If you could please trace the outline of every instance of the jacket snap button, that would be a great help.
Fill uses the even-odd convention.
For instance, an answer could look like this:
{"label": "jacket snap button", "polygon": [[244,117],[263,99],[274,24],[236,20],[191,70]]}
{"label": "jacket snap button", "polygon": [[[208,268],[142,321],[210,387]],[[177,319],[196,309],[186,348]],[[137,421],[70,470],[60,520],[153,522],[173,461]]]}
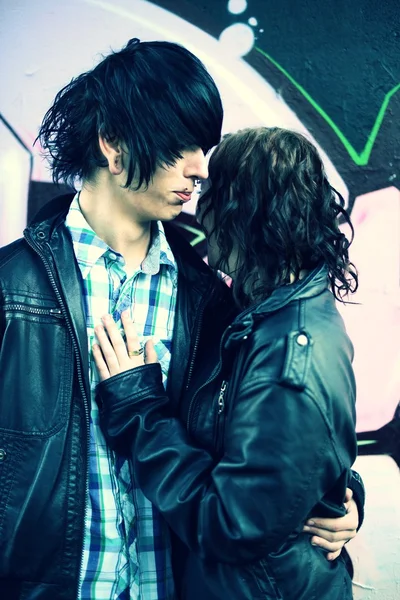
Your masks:
{"label": "jacket snap button", "polygon": [[308,343],[308,337],[304,334],[299,334],[296,340],[299,345],[302,346],[306,346]]}
{"label": "jacket snap button", "polygon": [[46,237],[44,232],[42,231],[38,231],[37,236],[38,238],[42,240],[43,239]]}
{"label": "jacket snap button", "polygon": [[0,461],[4,461],[7,455],[6,451],[4,449],[0,449]]}

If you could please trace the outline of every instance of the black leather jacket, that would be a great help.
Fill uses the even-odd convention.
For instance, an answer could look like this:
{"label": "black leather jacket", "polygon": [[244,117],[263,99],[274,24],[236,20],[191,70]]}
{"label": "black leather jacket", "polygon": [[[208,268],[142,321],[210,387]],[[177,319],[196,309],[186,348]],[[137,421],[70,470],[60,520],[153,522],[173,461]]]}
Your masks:
{"label": "black leather jacket", "polygon": [[[76,600],[82,557],[90,402],[86,326],[82,297],[80,272],[76,262],[70,237],[64,223],[72,195],[55,199],[46,207],[24,234],[25,238],[0,249],[0,599],[8,600]],[[166,225],[167,239],[178,262],[179,280],[173,347],[168,390],[172,404],[177,404],[192,346],[192,333],[199,307],[212,279],[209,269],[185,241],[170,226]]]}
{"label": "black leather jacket", "polygon": [[98,388],[103,428],[111,446],[131,455],[138,482],[146,495],[159,509],[184,544],[180,554],[181,597],[186,600],[348,600],[352,598],[351,581],[343,556],[333,562],[327,561],[323,551],[310,545],[309,536],[301,532],[305,520],[312,515],[334,517],[344,515],[343,499],[356,455],[355,414],[355,385],[352,367],[353,349],[328,286],[326,269],[322,267],[298,283],[278,289],[262,304],[244,312],[226,329],[220,345],[218,331],[225,319],[225,313],[210,310],[199,349],[199,368],[193,370],[181,411],[186,427],[174,415],[174,409],[163,387],[159,365],[148,365],[120,374],[101,383]]}

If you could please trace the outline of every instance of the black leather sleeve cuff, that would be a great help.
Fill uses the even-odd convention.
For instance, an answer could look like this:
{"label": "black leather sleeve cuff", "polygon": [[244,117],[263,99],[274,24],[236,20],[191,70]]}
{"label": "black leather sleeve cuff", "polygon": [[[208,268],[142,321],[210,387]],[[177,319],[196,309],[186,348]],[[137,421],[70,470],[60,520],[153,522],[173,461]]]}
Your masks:
{"label": "black leather sleeve cuff", "polygon": [[357,505],[358,512],[359,516],[359,523],[357,531],[361,528],[364,518],[365,493],[365,489],[364,484],[361,477],[357,471],[351,470],[351,477],[349,481],[348,486],[353,492],[353,497]]}

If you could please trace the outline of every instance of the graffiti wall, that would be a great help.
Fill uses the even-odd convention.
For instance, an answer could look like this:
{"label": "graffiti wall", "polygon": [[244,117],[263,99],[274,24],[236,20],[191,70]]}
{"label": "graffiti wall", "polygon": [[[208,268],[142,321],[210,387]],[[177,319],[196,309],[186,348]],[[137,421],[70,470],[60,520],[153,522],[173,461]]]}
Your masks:
{"label": "graffiti wall", "polygon": [[[366,523],[356,539],[349,546],[355,567],[354,597],[364,600],[393,600],[400,597],[400,479],[399,475],[400,455],[400,288],[400,64],[399,57],[400,11],[398,0],[359,0],[330,2],[318,0],[201,0],[161,0],[153,3],[140,0],[35,0],[17,0],[0,6],[0,37],[6,59],[1,62],[0,111],[0,246],[20,236],[28,219],[56,193],[46,166],[32,144],[42,118],[57,91],[74,76],[92,67],[108,50],[120,48],[129,38],[173,40],[188,47],[206,64],[221,90],[225,109],[224,132],[252,125],[284,126],[306,133],[320,147],[331,182],[345,197],[357,233],[351,255],[360,272],[360,287],[353,304],[343,307],[343,315],[355,346],[358,389],[357,425],[360,456],[356,465],[367,485]],[[202,254],[205,240],[192,221],[195,199],[180,220],[180,228]]]}

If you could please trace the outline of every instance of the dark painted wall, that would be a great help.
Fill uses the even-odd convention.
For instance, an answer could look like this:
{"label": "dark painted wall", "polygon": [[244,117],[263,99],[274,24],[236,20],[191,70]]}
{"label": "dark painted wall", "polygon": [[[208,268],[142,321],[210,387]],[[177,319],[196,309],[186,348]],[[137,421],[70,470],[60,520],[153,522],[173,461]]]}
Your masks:
{"label": "dark painted wall", "polygon": [[[245,58],[282,96],[328,154],[350,190],[350,203],[358,195],[392,185],[400,186],[400,0],[248,0],[246,11],[235,15],[228,12],[228,2],[219,0],[193,2],[186,0],[158,0],[157,4],[173,12],[218,38],[223,30],[231,24],[239,22],[247,23],[249,18],[256,18],[258,24],[254,28],[257,44]],[[372,147],[362,156],[369,139]]]}

